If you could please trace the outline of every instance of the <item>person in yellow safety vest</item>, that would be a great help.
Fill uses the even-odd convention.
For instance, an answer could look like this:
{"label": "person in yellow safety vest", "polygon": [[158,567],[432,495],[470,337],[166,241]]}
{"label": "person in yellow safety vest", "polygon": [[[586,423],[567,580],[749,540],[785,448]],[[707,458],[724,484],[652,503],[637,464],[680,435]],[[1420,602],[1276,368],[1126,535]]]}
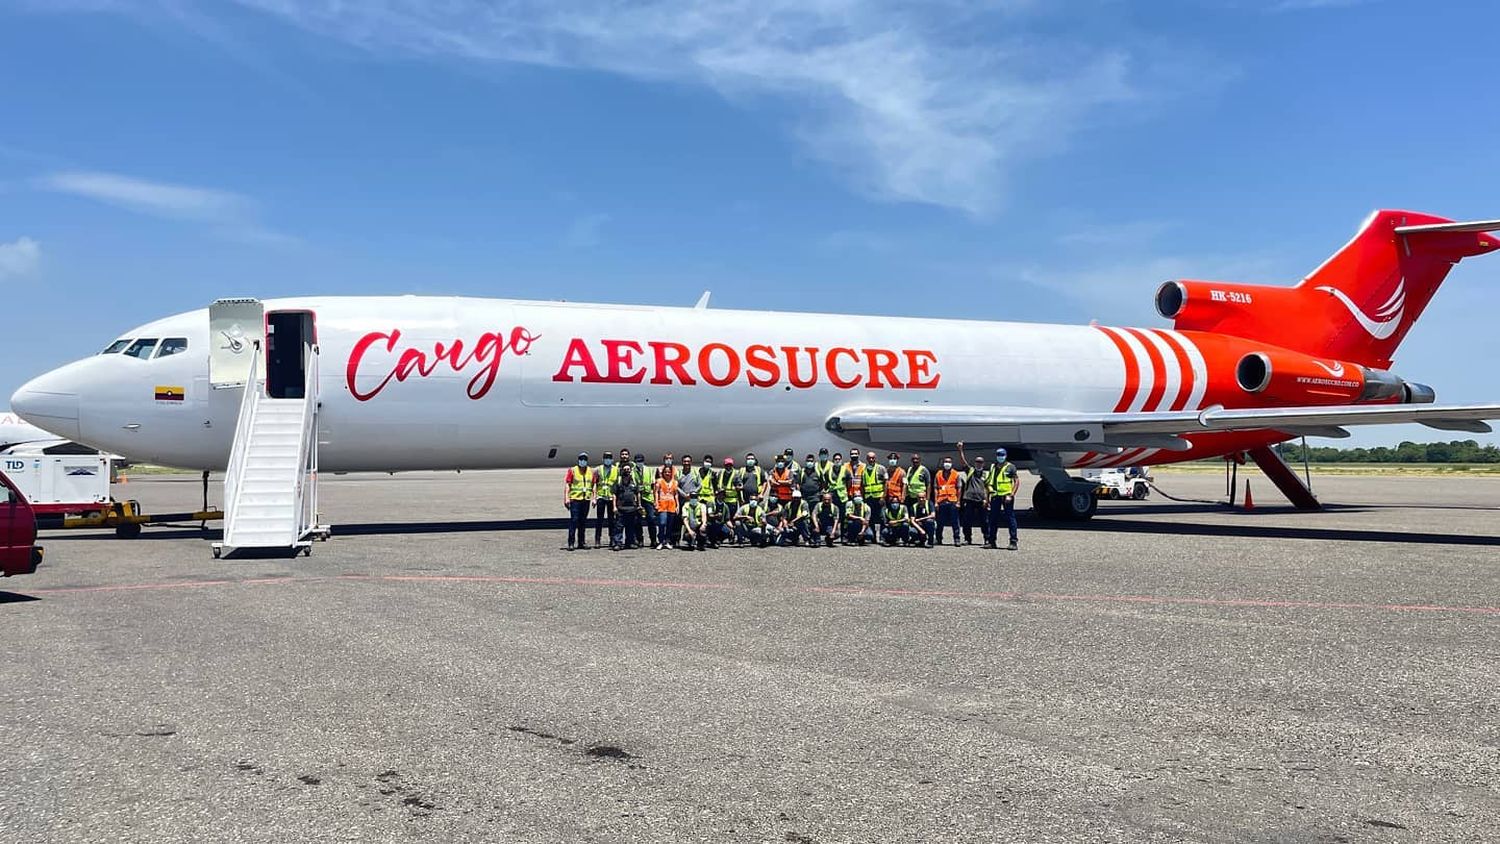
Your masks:
{"label": "person in yellow safety vest", "polygon": [[657,525],[654,496],[655,470],[647,465],[645,455],[637,452],[634,459],[637,485],[641,493],[642,505],[642,516],[646,524],[650,545],[653,549],[657,544]]}
{"label": "person in yellow safety vest", "polygon": [[871,508],[871,531],[878,541],[881,533],[880,528],[883,518],[888,473],[885,467],[879,464],[875,453],[872,449],[865,454],[866,460],[861,473],[861,493]]}
{"label": "person in yellow safety vest", "polygon": [[931,475],[928,469],[922,465],[920,454],[913,454],[910,459],[910,466],[906,472],[906,503],[910,508],[918,499],[930,499],[930,489]]}
{"label": "person in yellow safety vest", "polygon": [[1002,518],[1006,521],[1009,533],[1009,550],[1018,550],[1017,524],[1014,509],[1014,499],[1019,487],[1018,474],[1013,464],[1008,461],[1006,449],[996,448],[994,462],[990,467],[986,476],[986,487],[989,494],[989,517],[987,525],[987,548],[998,548],[998,532]]}
{"label": "person in yellow safety vest", "polygon": [[[768,477],[766,470],[758,464],[757,456],[752,452],[748,452],[745,457],[745,465],[732,473],[725,487],[726,501],[735,504],[754,499],[766,500],[769,496]],[[732,460],[726,460],[726,465],[732,466]]]}
{"label": "person in yellow safety vest", "polygon": [[844,530],[844,544],[856,544],[863,547],[871,537],[871,508],[864,500],[861,494],[856,494],[852,498],[845,511]]}
{"label": "person in yellow safety vest", "polygon": [[843,453],[834,453],[832,462],[820,464],[819,468],[823,485],[823,491],[831,493],[833,502],[839,512],[839,521],[841,526],[849,497],[848,485],[849,479],[848,469],[843,462]]}
{"label": "person in yellow safety vest", "polygon": [[602,456],[602,466],[595,470],[595,523],[594,527],[595,547],[601,547],[601,536],[606,529],[609,534],[611,551],[617,547],[616,515],[614,505],[615,489],[619,482],[620,467],[615,465],[612,453],[605,451]]}
{"label": "person in yellow safety vest", "polygon": [[704,551],[708,540],[708,509],[714,502],[700,498],[689,498],[682,506],[680,511],[681,527],[681,535],[680,550],[691,550]]}
{"label": "person in yellow safety vest", "polygon": [[725,458],[719,476],[719,484],[717,490],[716,501],[724,501],[737,506],[740,499],[740,491],[737,480],[740,476],[740,471],[736,469],[733,458]]}
{"label": "person in yellow safety vest", "polygon": [[593,500],[596,481],[594,472],[589,465],[589,455],[585,452],[578,454],[576,465],[569,468],[565,475],[565,487],[563,503],[569,514],[569,524],[567,538],[567,550],[587,550],[587,545],[585,532],[591,504]]}
{"label": "person in yellow safety vest", "polygon": [[721,474],[713,465],[713,456],[705,454],[702,460],[700,469],[698,473],[700,480],[700,486],[697,496],[702,502],[711,503],[716,499],[721,483]]}

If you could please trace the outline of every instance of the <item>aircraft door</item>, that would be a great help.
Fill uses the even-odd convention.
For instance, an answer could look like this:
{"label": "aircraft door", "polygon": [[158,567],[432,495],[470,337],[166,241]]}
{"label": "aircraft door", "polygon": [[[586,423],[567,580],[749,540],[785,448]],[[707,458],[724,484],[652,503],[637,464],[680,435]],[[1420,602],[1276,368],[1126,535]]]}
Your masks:
{"label": "aircraft door", "polygon": [[300,399],[305,397],[307,367],[316,341],[314,315],[309,311],[275,311],[265,314],[266,360],[266,391],[271,398]]}
{"label": "aircraft door", "polygon": [[264,344],[264,304],[256,299],[218,299],[209,306],[210,366],[210,382],[215,387],[242,385],[248,377],[255,343]]}

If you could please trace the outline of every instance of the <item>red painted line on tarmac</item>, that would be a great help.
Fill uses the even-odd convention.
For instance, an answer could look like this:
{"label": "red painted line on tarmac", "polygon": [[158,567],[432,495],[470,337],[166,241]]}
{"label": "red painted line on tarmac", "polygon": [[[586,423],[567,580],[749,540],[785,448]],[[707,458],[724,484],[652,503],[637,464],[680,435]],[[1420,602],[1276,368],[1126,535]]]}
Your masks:
{"label": "red painted line on tarmac", "polygon": [[[1010,591],[963,591],[896,588],[797,586],[795,591],[812,594],[921,598],[960,598],[1020,602],[1062,602],[1239,608],[1449,613],[1500,616],[1500,607],[1313,601],[1180,596],[1034,593]],[[443,583],[489,583],[519,585],[681,590],[730,590],[746,588],[735,584],[627,579],[492,576],[476,575],[379,575],[351,573],[327,577],[290,577],[131,584],[30,589],[21,594],[57,594],[192,589],[220,586],[324,583],[341,581]]]}
{"label": "red painted line on tarmac", "polygon": [[1184,605],[1281,609],[1343,610],[1419,612],[1439,612],[1490,615],[1500,615],[1500,607],[1482,607],[1415,604],[1394,604],[1257,599],[1215,598],[1178,596],[1025,593],[1017,592],[976,592],[848,587],[805,587],[805,592],[906,597],[970,598],[1012,601],[1123,603],[1155,605]]}

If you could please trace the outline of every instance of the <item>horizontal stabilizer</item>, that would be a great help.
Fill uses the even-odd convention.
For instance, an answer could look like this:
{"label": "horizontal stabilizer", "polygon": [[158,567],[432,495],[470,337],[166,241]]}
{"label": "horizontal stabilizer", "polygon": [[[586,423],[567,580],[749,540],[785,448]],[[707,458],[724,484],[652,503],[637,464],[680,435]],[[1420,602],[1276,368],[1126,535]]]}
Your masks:
{"label": "horizontal stabilizer", "polygon": [[1426,233],[1449,232],[1467,232],[1471,233],[1500,231],[1500,220],[1487,220],[1485,221],[1451,222],[1402,226],[1397,226],[1392,230],[1397,234],[1406,235]]}

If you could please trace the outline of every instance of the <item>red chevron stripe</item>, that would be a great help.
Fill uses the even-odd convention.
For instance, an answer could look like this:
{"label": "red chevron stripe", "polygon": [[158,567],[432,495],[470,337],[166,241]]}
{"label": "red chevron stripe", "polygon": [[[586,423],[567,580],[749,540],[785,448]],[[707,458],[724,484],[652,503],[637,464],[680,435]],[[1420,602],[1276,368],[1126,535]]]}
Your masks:
{"label": "red chevron stripe", "polygon": [[1164,397],[1166,384],[1166,365],[1160,351],[1152,341],[1146,336],[1145,332],[1139,329],[1130,328],[1125,330],[1131,333],[1145,348],[1153,373],[1153,381],[1150,393],[1142,407],[1142,412],[1151,412],[1159,409],[1159,405]]}
{"label": "red chevron stripe", "polygon": [[1094,326],[1100,331],[1109,337],[1119,351],[1125,367],[1125,380],[1121,395],[1114,409],[1115,413],[1124,412],[1130,405],[1139,390],[1140,384],[1140,366],[1138,361],[1125,340],[1118,334],[1116,329],[1100,326]]}
{"label": "red chevron stripe", "polygon": [[1181,371],[1181,386],[1170,410],[1177,411],[1184,409],[1191,394],[1195,377],[1189,356],[1181,344],[1168,333],[1160,330],[1152,329],[1153,333],[1167,344],[1173,351]]}

